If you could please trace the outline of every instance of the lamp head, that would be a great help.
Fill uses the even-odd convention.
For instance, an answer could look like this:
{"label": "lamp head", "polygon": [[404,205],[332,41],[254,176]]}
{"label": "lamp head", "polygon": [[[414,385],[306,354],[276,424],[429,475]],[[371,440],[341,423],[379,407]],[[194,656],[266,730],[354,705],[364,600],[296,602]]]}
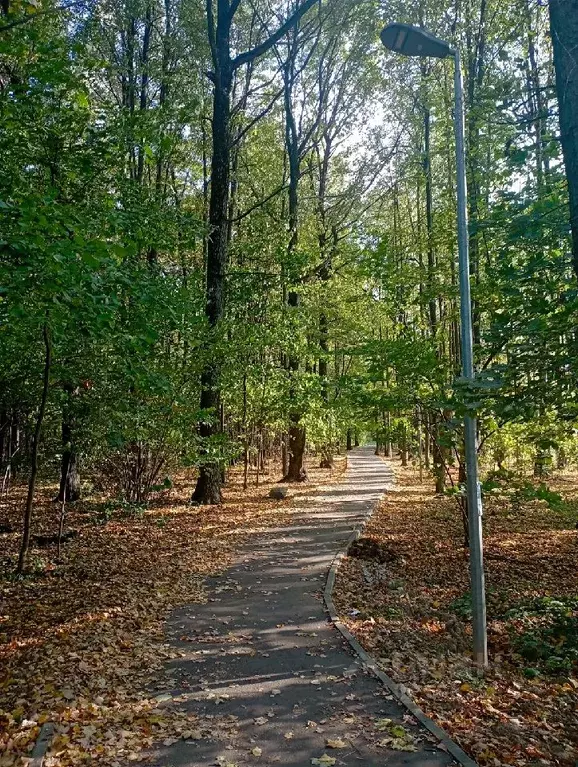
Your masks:
{"label": "lamp head", "polygon": [[386,26],[382,31],[380,36],[383,44],[386,48],[394,52],[409,56],[444,58],[454,55],[454,51],[449,44],[420,27],[402,23],[393,23]]}

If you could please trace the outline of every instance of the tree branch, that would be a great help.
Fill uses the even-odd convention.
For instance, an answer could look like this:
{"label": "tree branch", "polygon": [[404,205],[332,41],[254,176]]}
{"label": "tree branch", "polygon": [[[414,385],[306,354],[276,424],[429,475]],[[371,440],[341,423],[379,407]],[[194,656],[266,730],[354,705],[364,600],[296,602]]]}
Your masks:
{"label": "tree branch", "polygon": [[259,201],[242,213],[238,215],[232,219],[232,223],[236,223],[242,220],[256,210],[264,205],[287,188],[287,184],[283,184],[277,188],[271,193],[267,196]]}
{"label": "tree branch", "polygon": [[[206,0],[207,30],[213,64],[215,68],[215,74],[217,74],[218,68],[218,59],[216,45],[215,27],[213,9],[212,4],[212,0]],[[207,73],[210,79],[212,73]]]}
{"label": "tree branch", "polygon": [[232,62],[231,66],[233,70],[259,57],[265,53],[293,27],[301,18],[318,0],[305,0],[287,20],[272,34],[262,43],[250,50],[238,55]]}
{"label": "tree branch", "polygon": [[65,11],[78,5],[82,4],[85,0],[78,0],[66,5],[39,11],[0,25],[0,34],[27,23],[36,19],[41,16],[49,15]]}

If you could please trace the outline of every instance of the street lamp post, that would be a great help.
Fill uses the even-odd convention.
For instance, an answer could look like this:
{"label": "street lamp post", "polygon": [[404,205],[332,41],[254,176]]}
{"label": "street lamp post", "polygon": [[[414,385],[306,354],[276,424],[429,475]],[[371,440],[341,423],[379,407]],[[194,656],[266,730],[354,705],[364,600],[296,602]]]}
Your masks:
{"label": "street lamp post", "polygon": [[[468,232],[465,156],[463,89],[459,51],[422,28],[396,22],[382,29],[381,40],[385,47],[400,54],[411,56],[443,58],[454,57],[455,140],[457,185],[457,210],[461,335],[462,370],[464,379],[472,382],[474,378]],[[473,640],[474,660],[479,667],[487,666],[487,640],[482,527],[482,507],[478,471],[476,418],[466,413],[464,420],[464,428],[470,555],[470,569],[473,621]]]}

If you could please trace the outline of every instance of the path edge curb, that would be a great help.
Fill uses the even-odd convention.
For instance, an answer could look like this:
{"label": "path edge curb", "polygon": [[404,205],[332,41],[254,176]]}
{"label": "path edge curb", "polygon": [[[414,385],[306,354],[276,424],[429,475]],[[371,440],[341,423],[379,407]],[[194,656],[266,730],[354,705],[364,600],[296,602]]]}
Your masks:
{"label": "path edge curb", "polygon": [[355,528],[343,547],[336,555],[333,560],[327,576],[324,592],[324,601],[331,621],[348,643],[367,669],[371,671],[394,696],[411,714],[418,722],[434,736],[448,753],[463,767],[479,767],[477,763],[462,750],[449,736],[446,732],[429,717],[425,713],[408,695],[401,690],[398,684],[379,667],[375,658],[365,651],[359,642],[339,618],[333,599],[333,594],[337,573],[340,565],[352,543],[360,536],[373,514],[377,506],[393,482],[393,475],[383,492],[367,513],[361,523]]}

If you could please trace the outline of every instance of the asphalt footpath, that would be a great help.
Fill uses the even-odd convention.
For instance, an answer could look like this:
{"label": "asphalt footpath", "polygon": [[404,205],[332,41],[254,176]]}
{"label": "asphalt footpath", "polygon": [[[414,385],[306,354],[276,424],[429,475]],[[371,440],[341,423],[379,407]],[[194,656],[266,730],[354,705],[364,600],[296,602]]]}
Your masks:
{"label": "asphalt footpath", "polygon": [[329,567],[356,527],[361,525],[392,481],[391,469],[367,447],[349,452],[345,481],[314,494],[299,496],[285,524],[256,535],[238,555],[236,563],[222,576],[208,580],[209,602],[180,608],[171,615],[167,625],[169,640],[182,654],[166,668],[173,687],[165,700],[200,717],[185,738],[161,747],[151,758],[155,767],[241,767],[245,765],[304,767],[311,765],[373,767],[381,765],[420,765],[431,767],[452,764],[451,757],[370,672],[366,672],[346,641],[330,622],[322,598]]}

